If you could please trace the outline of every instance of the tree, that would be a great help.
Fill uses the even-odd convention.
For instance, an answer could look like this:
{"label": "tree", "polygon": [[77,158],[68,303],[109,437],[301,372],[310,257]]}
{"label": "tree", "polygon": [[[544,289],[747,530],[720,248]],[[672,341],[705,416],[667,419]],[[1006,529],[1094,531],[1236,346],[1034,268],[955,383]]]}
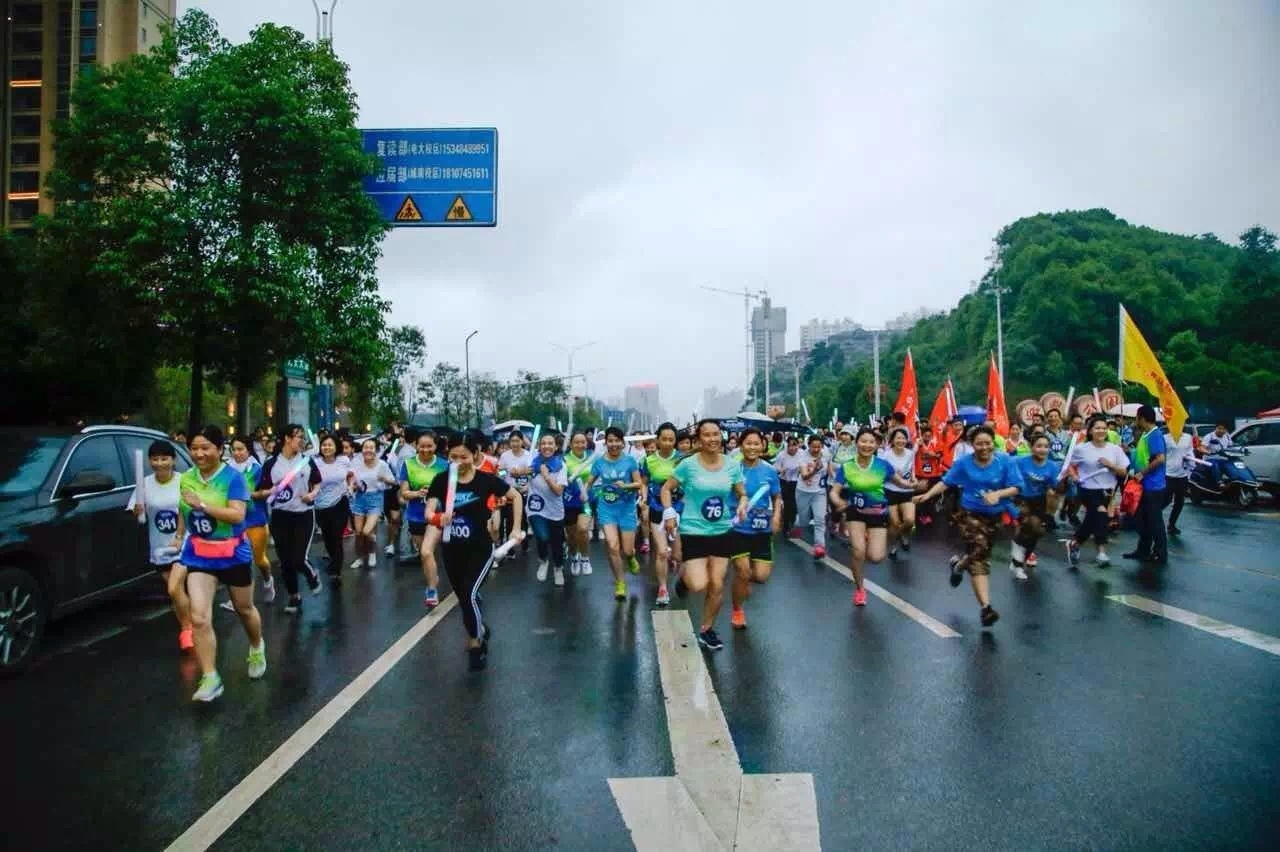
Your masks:
{"label": "tree", "polygon": [[169,363],[191,365],[190,427],[202,421],[204,378],[210,372],[233,383],[247,418],[249,389],[288,358],[304,357],[333,378],[358,379],[377,357],[387,304],[377,293],[376,264],[385,227],[360,185],[375,163],[363,151],[355,124],[356,106],[345,68],[326,44],[309,44],[299,32],[269,23],[255,29],[246,43],[234,46],[220,36],[211,17],[190,9],[152,52],[86,77],[74,87],[72,116],[55,127],[56,164],[48,182],[59,207],[50,229],[52,238],[75,223],[79,233],[99,236],[90,246],[93,269],[138,299],[125,306],[138,311],[164,343],[160,355]]}
{"label": "tree", "polygon": [[438,362],[432,370],[428,378],[418,384],[418,399],[424,406],[435,411],[446,426],[459,427],[466,425],[469,419],[466,387],[461,368],[448,362]]}

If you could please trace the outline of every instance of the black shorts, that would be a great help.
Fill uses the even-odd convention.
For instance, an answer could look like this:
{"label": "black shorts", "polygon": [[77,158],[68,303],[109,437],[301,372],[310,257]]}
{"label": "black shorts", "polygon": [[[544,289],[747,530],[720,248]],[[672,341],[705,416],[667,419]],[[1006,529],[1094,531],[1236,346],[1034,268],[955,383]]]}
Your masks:
{"label": "black shorts", "polygon": [[565,529],[571,529],[576,527],[578,520],[583,514],[583,508],[570,508],[566,507],[565,512],[564,523]]}
{"label": "black shorts", "polygon": [[855,512],[847,512],[846,523],[861,523],[866,525],[870,529],[883,528],[887,528],[889,521],[889,516],[887,512],[880,515],[868,515]]}
{"label": "black shorts", "polygon": [[152,564],[152,566],[156,571],[162,575],[167,575],[170,570],[176,565],[181,565],[180,560],[176,560],[166,564]]}
{"label": "black shorts", "polygon": [[774,559],[774,550],[773,537],[771,533],[750,533],[734,532],[733,553],[734,558],[746,556],[752,561],[772,563]]}
{"label": "black shorts", "polygon": [[885,489],[885,493],[889,506],[899,505],[910,502],[914,496],[912,492],[902,492]]}
{"label": "black shorts", "polygon": [[398,487],[387,489],[383,491],[383,507],[384,513],[395,512],[400,512],[401,506]]}
{"label": "black shorts", "polygon": [[424,537],[427,529],[428,524],[424,521],[420,522],[416,521],[409,521],[407,525],[411,537]]}
{"label": "black shorts", "polygon": [[736,540],[735,533],[728,532],[717,535],[681,535],[681,553],[683,561],[688,561],[713,557],[729,558],[734,555]]}
{"label": "black shorts", "polygon": [[188,574],[200,573],[209,575],[217,578],[220,584],[238,588],[252,586],[252,571],[249,563],[243,563],[229,568],[215,569],[187,566]]}

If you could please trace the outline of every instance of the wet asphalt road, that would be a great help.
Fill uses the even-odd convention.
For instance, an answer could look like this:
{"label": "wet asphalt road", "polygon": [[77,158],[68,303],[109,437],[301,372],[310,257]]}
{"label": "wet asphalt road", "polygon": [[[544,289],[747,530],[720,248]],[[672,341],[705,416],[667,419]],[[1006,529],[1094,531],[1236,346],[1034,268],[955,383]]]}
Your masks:
{"label": "wet asphalt road", "polygon": [[[1166,570],[1149,574],[1126,564],[1067,572],[1058,545],[1046,546],[1035,580],[1017,585],[999,562],[991,583],[1001,622],[984,632],[969,587],[952,590],[945,581],[948,546],[939,530],[923,533],[908,560],[869,568],[869,578],[961,635],[943,639],[874,596],[865,610],[851,608],[849,582],[791,544],[780,544],[774,578],[748,602],[749,630],[730,631],[726,604],[720,631],[727,647],[707,663],[745,773],[812,772],[824,849],[1273,848],[1280,826],[1280,656],[1107,600],[1106,595],[1137,595],[1280,638],[1280,512],[1187,508]],[[675,774],[651,622],[652,572],[631,579],[630,599],[616,605],[599,543],[595,574],[560,589],[533,580],[533,560],[506,564],[485,588],[486,613],[495,631],[488,672],[466,673],[460,614],[451,611],[215,842],[218,849],[627,849],[631,841],[605,779]],[[160,596],[117,602],[51,628],[46,656],[22,680],[0,683],[0,717],[7,735],[0,846],[11,849],[164,849],[423,617],[417,564],[384,561],[376,572],[348,572],[344,588],[306,599],[300,617],[263,605],[270,670],[259,684],[244,675],[245,639],[232,613],[216,615],[226,695],[214,707],[191,706],[196,666],[177,652],[175,633]],[[1126,533],[1111,551],[1117,558],[1133,541]]]}

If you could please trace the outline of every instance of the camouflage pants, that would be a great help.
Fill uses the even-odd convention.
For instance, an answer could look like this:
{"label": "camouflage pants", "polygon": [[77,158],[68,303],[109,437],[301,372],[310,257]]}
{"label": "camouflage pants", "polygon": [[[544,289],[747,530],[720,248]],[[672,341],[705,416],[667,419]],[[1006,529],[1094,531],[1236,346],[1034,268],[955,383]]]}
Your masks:
{"label": "camouflage pants", "polygon": [[962,510],[959,519],[959,533],[966,547],[966,552],[961,561],[960,566],[971,574],[977,576],[990,574],[989,562],[993,547],[1001,525],[1000,515],[985,515]]}
{"label": "camouflage pants", "polygon": [[1014,539],[1017,544],[1025,548],[1028,554],[1033,553],[1038,542],[1046,532],[1046,524],[1045,520],[1048,516],[1048,510],[1045,497],[1028,500],[1019,500],[1015,502],[1019,512],[1020,524],[1018,532]]}

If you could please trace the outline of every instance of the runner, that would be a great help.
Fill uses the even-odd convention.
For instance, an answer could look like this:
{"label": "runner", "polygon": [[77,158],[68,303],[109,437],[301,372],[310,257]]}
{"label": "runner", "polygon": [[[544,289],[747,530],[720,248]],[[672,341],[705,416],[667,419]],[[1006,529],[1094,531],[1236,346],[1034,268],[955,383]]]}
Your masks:
{"label": "runner", "polygon": [[[501,454],[499,461],[500,477],[502,470],[524,501],[527,497],[531,473],[530,464],[534,457],[524,447],[524,435],[519,429],[514,429],[508,439],[508,449]],[[509,535],[512,529],[513,517],[511,504],[502,506],[503,535]],[[523,540],[522,551],[527,554],[531,543],[526,536]]]}
{"label": "runner", "polygon": [[782,530],[783,502],[781,498],[782,484],[777,471],[762,456],[766,448],[762,433],[751,427],[741,435],[743,490],[752,499],[762,487],[766,494],[733,527],[733,559],[734,572],[731,590],[731,624],[736,629],[745,629],[747,625],[744,608],[752,583],[762,584],[768,581],[773,567],[773,535]]}
{"label": "runner", "polygon": [[352,507],[356,537],[354,546],[356,558],[351,567],[357,569],[364,566],[370,569],[376,567],[377,553],[376,535],[379,518],[385,505],[383,492],[397,487],[398,483],[386,461],[377,457],[377,442],[370,438],[362,442],[360,458],[354,464],[355,481]]}
{"label": "runner", "polygon": [[301,605],[298,581],[298,574],[304,574],[313,595],[319,595],[322,589],[319,577],[306,559],[315,528],[314,502],[321,480],[320,472],[313,460],[303,456],[301,451],[305,439],[302,426],[288,423],[282,434],[278,453],[263,465],[252,499],[266,499],[270,506],[269,528],[289,598],[285,609],[286,613],[296,613]]}
{"label": "runner", "polygon": [[[668,584],[670,564],[669,559],[678,562],[680,558],[679,532],[673,533],[669,542],[665,527],[661,522],[663,511],[661,500],[662,487],[683,457],[676,451],[677,435],[675,426],[669,422],[665,422],[658,427],[656,435],[656,448],[654,453],[646,456],[640,470],[647,492],[647,515],[650,527],[650,536],[654,544],[654,566],[658,583],[656,606],[669,607],[670,599]],[[673,496],[673,507],[678,512],[683,510],[683,495],[677,491]]]}
{"label": "runner", "polygon": [[819,435],[811,435],[808,440],[808,449],[799,472],[796,492],[797,506],[797,526],[802,530],[812,523],[813,539],[813,558],[819,562],[825,555],[828,490],[828,484],[831,465]]}
{"label": "runner", "polygon": [[[440,527],[450,529],[450,541],[442,543],[441,552],[445,569],[462,611],[470,669],[476,671],[486,668],[490,628],[484,620],[481,608],[480,589],[493,563],[494,546],[486,531],[490,513],[488,506],[489,497],[510,499],[512,524],[511,541],[518,542],[523,536],[523,501],[518,491],[494,475],[476,470],[475,462],[482,455],[481,442],[474,433],[454,437],[449,452],[449,462],[458,466],[453,512],[441,514]],[[428,489],[426,511],[433,516],[441,512],[448,495],[448,476],[435,476]]]}
{"label": "runner", "polygon": [[321,484],[315,499],[316,520],[328,558],[327,572],[331,585],[336,588],[340,587],[344,556],[343,551],[343,533],[350,515],[348,497],[350,484],[355,479],[347,457],[338,454],[338,441],[332,434],[319,439],[319,456],[313,459],[321,475]]}
{"label": "runner", "polygon": [[589,488],[599,483],[602,487],[599,495],[597,517],[604,530],[610,566],[614,579],[614,596],[619,602],[626,599],[627,589],[623,568],[624,558],[631,573],[639,574],[639,564],[634,552],[634,539],[637,520],[636,506],[637,494],[645,488],[635,458],[624,453],[625,437],[619,427],[609,427],[605,434],[605,454],[596,458],[592,468]]}
{"label": "runner", "polygon": [[586,484],[591,474],[590,457],[587,451],[588,441],[585,432],[578,432],[571,435],[568,453],[564,456],[568,485],[563,496],[565,508],[565,528],[570,552],[569,563],[570,573],[575,576],[593,574],[588,552],[592,519],[587,507],[587,491]]}
{"label": "runner", "polygon": [[[644,499],[638,499],[636,505],[637,514],[636,549],[639,554],[646,555],[650,553],[649,534],[649,524],[648,501]],[[656,441],[650,438],[641,440],[637,435],[632,437],[628,451],[635,460],[639,469],[643,472],[644,462],[652,452],[656,451]]]}
{"label": "runner", "polygon": [[786,437],[785,448],[774,457],[773,466],[779,475],[783,505],[782,525],[791,538],[800,538],[801,530],[796,526],[797,512],[797,484],[804,457],[800,449],[800,440],[797,435],[791,434]]}
{"label": "runner", "polygon": [[[865,606],[867,601],[864,579],[866,560],[879,563],[885,556],[890,518],[890,500],[886,492],[886,484],[893,483],[904,489],[910,489],[910,481],[897,474],[893,463],[877,455],[877,439],[875,431],[867,426],[858,431],[855,443],[857,454],[852,460],[835,467],[835,475],[830,490],[831,500],[845,521],[851,552],[851,565],[855,586],[853,600],[854,606]],[[910,472],[913,459],[907,458],[903,466]],[[906,430],[902,429],[901,433],[905,440]]]}
{"label": "runner", "polygon": [[1112,496],[1119,480],[1127,475],[1128,459],[1119,445],[1108,441],[1106,418],[1095,414],[1089,421],[1088,443],[1078,443],[1068,463],[1074,468],[1069,475],[1077,485],[1080,503],[1084,511],[1084,516],[1072,538],[1067,541],[1067,555],[1069,567],[1075,568],[1079,566],[1081,546],[1092,537],[1097,550],[1096,563],[1105,569],[1111,562],[1106,550],[1110,524],[1109,509]]}
{"label": "runner", "polygon": [[555,586],[564,586],[565,530],[565,507],[563,495],[568,485],[568,480],[565,462],[557,452],[556,436],[545,434],[540,437],[537,456],[531,463],[531,477],[527,507],[532,528],[536,539],[539,562],[536,573],[537,581],[546,582],[549,564],[553,570]]}
{"label": "runner", "polygon": [[916,492],[915,463],[916,449],[908,448],[909,432],[904,426],[897,426],[890,431],[888,445],[879,451],[878,456],[887,462],[898,478],[887,480],[884,486],[889,508],[889,520],[888,537],[890,544],[887,556],[896,562],[898,546],[909,553],[911,544],[910,537],[915,528],[915,505],[912,501],[912,495]]}
{"label": "runner", "polygon": [[1010,570],[1016,580],[1024,581],[1029,578],[1023,566],[1035,568],[1035,552],[1036,546],[1045,533],[1050,517],[1048,506],[1048,494],[1059,487],[1061,465],[1049,459],[1050,440],[1047,435],[1037,433],[1030,442],[1030,454],[1016,457],[1015,461],[1023,480],[1023,486],[1016,502],[1020,523],[1011,548]]}
{"label": "runner", "polygon": [[1025,456],[1030,455],[1031,449],[1029,443],[1024,437],[1022,424],[1015,422],[1010,424],[1009,431],[1009,435],[1006,441],[1006,450],[1010,455]]}
{"label": "runner", "polygon": [[[843,539],[845,535],[843,519],[831,503],[828,492],[830,477],[835,469],[856,457],[857,452],[854,440],[856,429],[852,424],[837,426],[836,442],[833,448],[828,451],[828,472],[822,483],[822,489],[828,534],[838,539]],[[820,559],[815,553],[815,559]]]}
{"label": "runner", "polygon": [[448,471],[448,463],[436,455],[437,444],[435,435],[427,430],[416,435],[415,454],[404,461],[399,478],[399,496],[405,508],[405,515],[413,548],[418,555],[425,583],[424,606],[430,611],[439,604],[438,583],[438,569],[434,552],[441,539],[441,527],[427,523],[426,500],[429,488],[435,479]]}
{"label": "runner", "polygon": [[1009,500],[1020,493],[1022,482],[1016,463],[1007,454],[995,452],[995,431],[984,425],[975,428],[973,435],[973,452],[957,460],[941,481],[928,491],[914,498],[915,502],[922,502],[940,493],[948,486],[960,488],[960,534],[966,546],[966,554],[951,558],[951,585],[956,588],[962,581],[964,571],[968,571],[975,596],[980,606],[980,620],[985,628],[998,622],[999,614],[990,604],[989,583],[989,561],[994,541],[999,532],[1001,514],[1015,511]]}
{"label": "runner", "polygon": [[[919,432],[919,437],[916,450],[914,475],[919,483],[926,491],[939,481],[943,473],[942,465],[943,455],[939,437],[934,436],[931,426],[922,423]],[[913,502],[921,526],[931,526],[938,506],[938,501],[929,501],[918,506]]]}
{"label": "runner", "polygon": [[185,652],[194,648],[190,602],[185,583],[187,571],[179,561],[180,549],[184,533],[179,507],[180,493],[179,479],[174,470],[176,451],[168,440],[155,440],[148,449],[148,459],[152,472],[144,478],[142,485],[143,505],[137,505],[137,489],[131,496],[126,509],[134,514],[135,518],[145,518],[147,526],[150,563],[164,578],[173,611],[180,628],[178,638],[179,648]]}
{"label": "runner", "polygon": [[[665,482],[661,494],[666,530],[673,534],[680,528],[684,561],[680,577],[677,581],[677,592],[683,597],[688,591],[705,592],[702,622],[698,635],[700,646],[712,651],[722,650],[723,644],[714,630],[715,621],[723,602],[724,582],[729,560],[735,548],[732,525],[746,518],[747,505],[741,465],[726,457],[722,451],[721,429],[717,421],[706,418],[697,424],[699,452],[682,460]],[[685,498],[683,514],[674,510],[674,494],[682,488]],[[730,503],[736,500],[736,514]]]}
{"label": "runner", "polygon": [[[383,492],[384,503],[383,511],[388,527],[387,538],[383,553],[389,557],[396,558],[402,527],[402,508],[399,489],[388,489]],[[415,453],[416,436],[401,430],[398,423],[393,422],[391,427],[392,433],[392,440],[383,456],[393,474],[397,479],[401,478],[404,461]]]}
{"label": "runner", "polygon": [[[266,499],[252,499],[246,509],[245,533],[252,547],[254,563],[257,567],[262,581],[263,602],[269,604],[274,602],[276,593],[267,546],[269,513]],[[248,444],[241,436],[230,440],[231,460],[227,463],[243,475],[251,492],[255,491],[262,466],[252,453]],[[234,612],[234,604],[229,599],[220,606]]]}
{"label": "runner", "polygon": [[216,667],[216,635],[212,627],[212,605],[219,583],[227,585],[237,613],[249,639],[248,676],[252,679],[260,679],[266,672],[265,643],[262,636],[260,616],[252,600],[252,547],[243,535],[245,513],[250,494],[243,475],[221,462],[224,436],[218,427],[208,426],[192,437],[189,448],[195,466],[182,473],[180,481],[181,497],[179,506],[188,535],[182,547],[180,561],[186,570],[195,651],[202,673],[193,701],[211,702],[223,693],[224,687]]}

